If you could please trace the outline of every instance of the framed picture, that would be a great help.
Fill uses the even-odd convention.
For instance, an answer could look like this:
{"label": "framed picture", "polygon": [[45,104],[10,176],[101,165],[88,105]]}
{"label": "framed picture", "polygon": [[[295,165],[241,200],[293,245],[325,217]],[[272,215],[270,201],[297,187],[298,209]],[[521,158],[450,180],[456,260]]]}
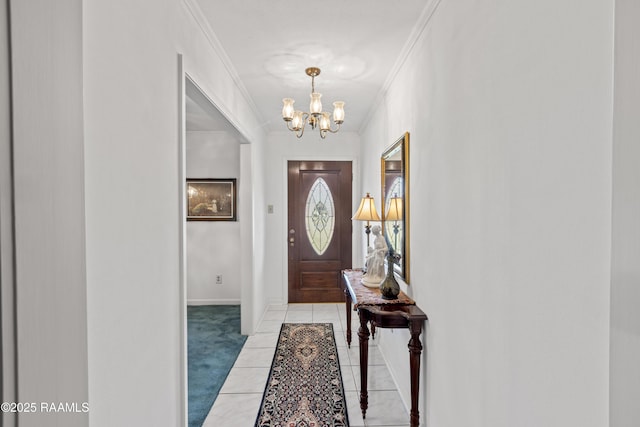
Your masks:
{"label": "framed picture", "polygon": [[236,178],[228,179],[187,179],[186,188],[187,220],[192,221],[196,220],[201,221],[236,221]]}

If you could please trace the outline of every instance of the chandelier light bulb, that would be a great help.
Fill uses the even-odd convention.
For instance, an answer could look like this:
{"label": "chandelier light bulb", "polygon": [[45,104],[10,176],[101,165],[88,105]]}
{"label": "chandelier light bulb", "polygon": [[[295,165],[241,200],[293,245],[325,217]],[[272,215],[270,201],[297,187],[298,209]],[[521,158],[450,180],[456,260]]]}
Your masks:
{"label": "chandelier light bulb", "polygon": [[285,98],[284,97],[283,102],[282,116],[285,121],[291,121],[293,117],[294,113],[294,107],[293,105],[295,101],[293,99],[289,98]]}
{"label": "chandelier light bulb", "polygon": [[320,117],[320,130],[323,131],[328,131],[330,128],[330,120],[329,113],[323,112]]}
{"label": "chandelier light bulb", "polygon": [[342,101],[337,101],[333,103],[334,108],[333,115],[333,119],[336,124],[340,124],[344,122],[345,113],[344,108],[344,104],[346,104]]}
{"label": "chandelier light bulb", "polygon": [[311,99],[310,104],[310,111],[311,115],[316,116],[322,113],[321,93],[313,92],[310,96]]}
{"label": "chandelier light bulb", "polygon": [[304,121],[303,112],[301,111],[295,111],[293,115],[292,122],[292,130],[297,131],[301,130],[304,125]]}

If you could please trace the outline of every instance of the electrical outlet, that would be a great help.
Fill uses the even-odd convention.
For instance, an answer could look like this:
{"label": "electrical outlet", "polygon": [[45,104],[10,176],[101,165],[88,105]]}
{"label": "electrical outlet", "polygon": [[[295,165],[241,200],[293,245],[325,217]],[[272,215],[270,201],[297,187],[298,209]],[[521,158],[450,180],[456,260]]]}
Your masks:
{"label": "electrical outlet", "polygon": [[222,284],[222,275],[216,275],[216,284]]}

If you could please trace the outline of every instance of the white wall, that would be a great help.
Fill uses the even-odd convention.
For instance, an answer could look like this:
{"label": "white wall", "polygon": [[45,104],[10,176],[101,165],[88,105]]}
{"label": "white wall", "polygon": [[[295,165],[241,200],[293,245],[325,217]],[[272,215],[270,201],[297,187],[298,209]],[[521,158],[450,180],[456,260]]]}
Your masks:
{"label": "white wall", "polygon": [[[267,211],[267,205],[273,205],[273,214],[267,214],[265,222],[265,238],[267,245],[265,263],[265,276],[270,279],[263,281],[266,299],[272,304],[288,303],[287,242],[287,160],[339,160],[352,161],[354,178],[353,199],[353,212],[362,197],[359,190],[359,161],[360,139],[357,133],[343,132],[328,135],[323,141],[317,133],[313,133],[308,129],[304,136],[298,140],[292,132],[286,131],[269,133],[267,140],[268,149],[264,154],[265,178],[266,182],[263,202],[256,205],[256,209],[264,215]],[[359,262],[357,258],[360,253],[360,234],[354,234],[353,245],[354,263]],[[354,232],[363,230],[354,224]],[[282,126],[286,129],[286,124],[282,121]]]}
{"label": "white wall", "polygon": [[[270,282],[267,263],[269,252],[273,247],[268,243],[266,205],[265,196],[268,186],[266,182],[266,166],[263,160],[268,152],[266,144],[252,144],[250,151],[251,170],[247,172],[245,167],[241,172],[250,175],[252,184],[252,205],[253,235],[251,248],[253,268],[253,295],[251,299],[254,328],[250,331],[243,329],[242,333],[251,333],[262,318],[269,304],[270,299],[268,286]],[[249,154],[245,148],[242,166],[245,166],[248,161]]]}
{"label": "white wall", "polygon": [[[430,426],[583,426],[600,427],[608,424],[608,377],[612,94],[613,1],[463,1],[441,2],[390,86],[361,138],[368,143],[363,153],[364,189],[379,183],[379,154],[405,131],[411,132],[411,286],[407,290],[429,317],[426,339],[427,382],[422,384],[422,418]],[[381,348],[407,402],[409,394],[407,333],[381,333]]]}
{"label": "white wall", "polygon": [[[178,0],[95,1],[86,0],[83,12],[87,263],[90,423],[91,427],[137,425],[172,426],[181,425],[185,418],[181,392],[181,304],[183,296],[180,291],[181,188],[179,152],[179,84],[184,77],[178,73],[178,52],[183,54],[184,70],[253,146],[264,143],[258,120],[227,69],[224,57],[204,31],[189,2]],[[256,245],[265,245],[258,234]],[[264,306],[265,302],[258,300],[256,306]]]}
{"label": "white wall", "polygon": [[40,402],[75,402],[82,411],[82,404],[88,401],[87,358],[87,341],[83,132],[83,98],[82,1],[75,0],[53,3],[41,0],[11,1],[12,87],[13,151],[15,243],[15,321],[17,336],[17,402],[36,402],[37,413],[18,415],[19,426],[87,426],[88,413],[49,413],[41,409]]}
{"label": "white wall", "polygon": [[[262,294],[257,292],[258,287],[254,285],[254,271],[262,272],[264,268],[261,264],[254,267],[255,254],[262,254],[258,247],[254,248],[254,242],[264,242],[261,232],[259,238],[254,236],[253,187],[254,173],[252,169],[252,149],[259,145],[240,144],[240,184],[238,188],[238,198],[239,204],[238,219],[242,225],[240,229],[240,267],[241,309],[241,334],[246,335],[253,335],[257,320],[261,319],[261,315],[265,311],[267,303]],[[262,189],[264,185],[262,181],[256,188]],[[255,310],[260,310],[256,315]]]}
{"label": "white wall", "polygon": [[[213,304],[240,304],[241,292],[240,267],[240,228],[242,224],[238,221],[189,221],[187,225],[187,302],[192,305]],[[240,143],[234,135],[228,132],[188,131],[186,135],[186,162],[187,178],[238,178],[240,173]],[[216,284],[216,275],[222,275],[222,284]],[[242,185],[242,182],[236,181],[237,185]]]}
{"label": "white wall", "polygon": [[640,319],[638,308],[640,304],[640,194],[640,170],[638,166],[640,162],[640,124],[637,117],[640,106],[640,84],[637,71],[640,65],[640,52],[637,45],[640,34],[637,24],[640,20],[640,3],[630,0],[616,0],[615,65],[615,85],[613,163],[613,227],[612,250],[611,317],[610,419],[611,427],[636,427],[640,418],[640,409],[637,403],[640,390]]}
{"label": "white wall", "polygon": [[[15,304],[14,300],[15,290],[14,251],[13,190],[11,115],[11,64],[9,40],[9,15],[8,0],[3,0],[0,4],[0,132],[0,329],[1,348],[0,360],[2,372],[1,378],[0,391],[2,402],[17,402],[17,372],[15,352],[17,345],[15,331]],[[0,415],[0,424],[7,427],[15,427],[17,414],[3,411]]]}

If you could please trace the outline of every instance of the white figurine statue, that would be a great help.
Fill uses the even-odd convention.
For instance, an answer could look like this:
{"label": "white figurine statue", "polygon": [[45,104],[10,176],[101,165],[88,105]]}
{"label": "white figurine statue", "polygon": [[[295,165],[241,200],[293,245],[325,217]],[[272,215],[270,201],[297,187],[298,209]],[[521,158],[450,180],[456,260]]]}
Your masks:
{"label": "white figurine statue", "polygon": [[385,276],[384,261],[387,250],[387,245],[385,240],[381,233],[381,227],[378,225],[374,225],[371,230],[375,237],[374,240],[373,249],[368,251],[367,258],[365,263],[366,267],[366,272],[363,276],[362,281],[365,286],[370,287],[379,287]]}

